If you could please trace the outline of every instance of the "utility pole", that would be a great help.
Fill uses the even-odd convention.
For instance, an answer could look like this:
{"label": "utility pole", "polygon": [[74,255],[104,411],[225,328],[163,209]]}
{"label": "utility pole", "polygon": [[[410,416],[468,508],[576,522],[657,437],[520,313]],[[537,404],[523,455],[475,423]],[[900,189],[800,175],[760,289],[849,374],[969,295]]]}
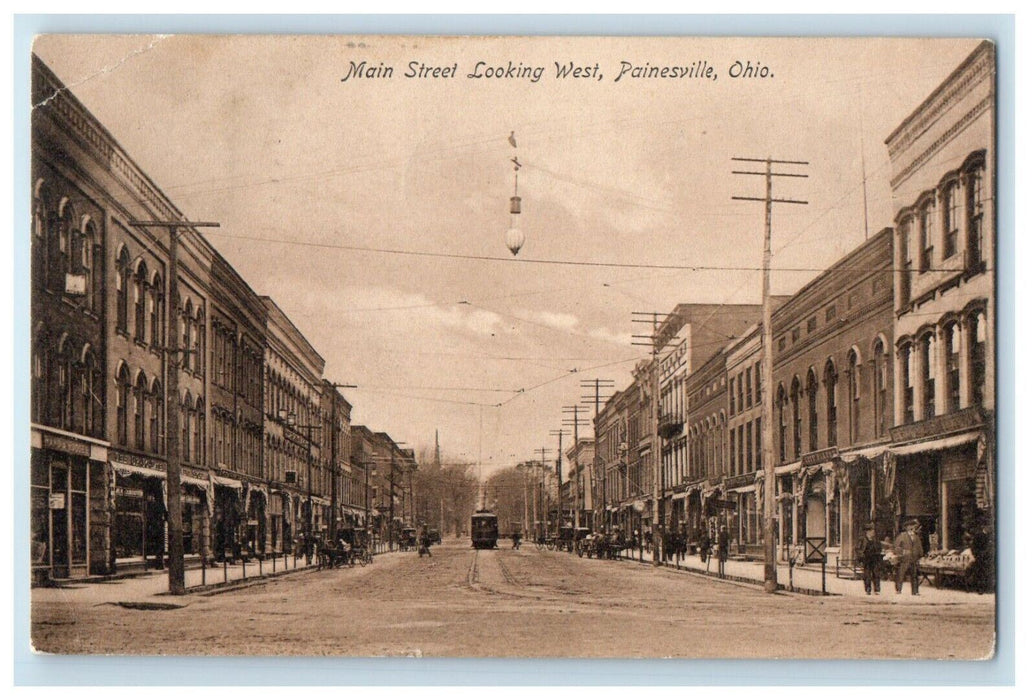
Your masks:
{"label": "utility pole", "polygon": [[658,339],[658,331],[662,321],[668,314],[656,312],[643,312],[633,311],[633,323],[650,323],[653,331],[649,334],[634,334],[632,344],[651,347],[652,355],[649,377],[651,388],[651,418],[652,430],[651,437],[655,500],[655,506],[653,510],[653,534],[652,538],[653,564],[658,567],[662,562],[662,553],[661,546],[664,541],[665,531],[665,516],[663,506],[665,488],[664,479],[665,475],[661,459],[661,439],[659,433],[659,391],[658,354],[660,350]]}
{"label": "utility pole", "polygon": [[563,512],[562,489],[562,442],[563,436],[570,433],[562,429],[549,431],[551,435],[556,435],[558,439],[558,453],[556,465],[557,487],[557,512],[556,533],[558,545],[560,544],[562,516]]}
{"label": "utility pole", "polygon": [[[595,440],[595,453],[594,464],[598,464],[599,454],[597,443],[599,439],[597,422],[602,388],[614,389],[615,384],[614,380],[596,378],[589,380],[580,380],[581,389],[593,389],[593,396],[584,395],[580,398],[583,404],[593,403],[594,407],[594,416],[593,420]],[[605,520],[607,511],[607,470],[602,458],[599,462],[602,466],[599,481],[601,485],[601,497],[597,500],[592,494],[591,499],[594,505],[595,519],[599,520],[595,525],[606,526]],[[597,505],[601,505],[601,515],[597,516]]]}
{"label": "utility pole", "polygon": [[540,514],[542,519],[541,523],[537,528],[538,534],[546,535],[546,527],[548,518],[547,513],[546,482],[546,473],[547,469],[546,462],[546,454],[550,451],[545,446],[537,449],[539,460],[540,484],[538,501]]}
{"label": "utility pole", "polygon": [[574,514],[574,527],[577,531],[580,527],[581,496],[580,487],[580,477],[579,442],[578,429],[580,425],[587,426],[588,423],[586,419],[580,417],[580,412],[585,409],[578,405],[572,405],[564,408],[563,411],[571,414],[571,418],[567,418],[563,420],[563,424],[573,428],[574,446],[574,483],[575,491]]}
{"label": "utility pole", "polygon": [[733,200],[763,202],[765,206],[762,283],[762,349],[763,385],[761,394],[763,403],[762,440],[762,455],[764,475],[764,590],[770,594],[777,591],[775,520],[775,469],[773,449],[773,410],[772,385],[773,381],[772,316],[770,286],[772,205],[776,203],[793,204],[809,204],[805,200],[775,199],[772,194],[772,178],[777,177],[807,178],[806,174],[773,172],[773,164],[807,166],[808,162],[798,161],[734,157],[733,161],[765,164],[765,171],[733,171],[733,174],[765,177],[765,198],[733,196]]}
{"label": "utility pole", "polygon": [[337,451],[337,441],[338,433],[337,418],[338,388],[356,388],[356,385],[326,382],[331,389],[331,499],[331,507],[332,513],[329,533],[331,542],[337,545],[338,501],[338,485],[339,473]]}
{"label": "utility pole", "polygon": [[[218,222],[202,222],[141,220],[128,222],[131,226],[142,228],[157,227],[166,228],[169,233],[168,263],[169,267],[169,291],[167,295],[167,343],[165,355],[166,380],[164,384],[166,390],[164,398],[167,422],[166,450],[167,464],[166,480],[167,495],[168,557],[168,580],[169,592],[174,595],[183,595],[185,591],[181,473],[179,437],[179,388],[180,354],[178,328],[179,313],[178,270],[178,239],[182,228],[220,227]],[[183,348],[183,354],[190,353],[190,348]]]}

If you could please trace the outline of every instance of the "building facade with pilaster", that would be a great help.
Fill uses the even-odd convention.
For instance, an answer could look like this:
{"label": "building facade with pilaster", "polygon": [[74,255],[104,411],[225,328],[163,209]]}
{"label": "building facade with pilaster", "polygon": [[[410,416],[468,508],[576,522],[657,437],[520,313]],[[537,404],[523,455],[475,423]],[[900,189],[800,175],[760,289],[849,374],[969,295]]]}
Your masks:
{"label": "building facade with pilaster", "polygon": [[985,41],[932,92],[886,139],[892,170],[891,186],[895,205],[895,254],[894,373],[894,409],[891,451],[883,469],[883,496],[888,505],[888,527],[898,529],[907,518],[920,520],[927,550],[961,549],[966,534],[994,526],[996,366],[995,279],[996,245],[996,57],[993,45]]}

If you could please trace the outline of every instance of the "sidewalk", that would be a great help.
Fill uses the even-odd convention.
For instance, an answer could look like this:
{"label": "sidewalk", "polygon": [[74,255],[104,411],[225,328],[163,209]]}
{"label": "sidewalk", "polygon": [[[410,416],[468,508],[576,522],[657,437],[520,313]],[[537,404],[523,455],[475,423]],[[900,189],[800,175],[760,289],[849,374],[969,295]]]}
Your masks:
{"label": "sidewalk", "polygon": [[[133,603],[184,605],[189,601],[188,596],[203,595],[216,591],[285,575],[317,571],[316,560],[307,567],[304,556],[296,559],[289,554],[285,570],[285,557],[278,557],[275,570],[272,558],[261,563],[257,561],[246,563],[228,564],[225,571],[222,562],[203,571],[199,566],[185,570],[186,595],[182,597],[168,595],[168,571],[156,570],[138,575],[78,581],[74,580],[64,581],[58,587],[32,587],[30,594],[33,603],[58,603],[71,602],[90,605]],[[392,552],[375,552],[374,567],[387,554],[398,554],[398,550]]]}
{"label": "sidewalk", "polygon": [[[849,596],[877,601],[907,604],[951,604],[978,603],[995,604],[995,595],[972,593],[954,589],[938,588],[922,582],[919,596],[910,595],[908,583],[904,582],[904,593],[896,595],[893,581],[882,581],[881,594],[866,596],[862,580],[841,579],[835,576],[834,567],[828,567],[824,588],[829,595]],[[762,585],[764,570],[763,563],[755,561],[734,561],[728,560],[725,565],[725,576],[732,581]],[[822,587],[822,573],[819,569],[795,567],[791,576],[795,592],[820,595]],[[688,555],[679,564],[669,563],[665,567],[719,578],[717,571],[717,561],[713,559],[708,562],[708,571],[698,555]],[[784,590],[789,590],[789,568],[785,562],[777,565],[777,584]],[[640,561],[639,550],[626,550],[625,557],[636,562]],[[651,552],[645,548],[643,555],[645,565],[651,565]]]}

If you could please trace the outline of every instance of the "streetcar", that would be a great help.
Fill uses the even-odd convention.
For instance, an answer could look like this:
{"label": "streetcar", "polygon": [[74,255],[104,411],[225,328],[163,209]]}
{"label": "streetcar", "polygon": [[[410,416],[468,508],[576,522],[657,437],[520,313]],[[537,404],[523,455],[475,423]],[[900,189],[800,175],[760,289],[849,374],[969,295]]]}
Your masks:
{"label": "streetcar", "polygon": [[498,531],[498,523],[497,516],[489,510],[478,510],[471,516],[471,531],[472,547],[476,549],[493,549],[497,547]]}

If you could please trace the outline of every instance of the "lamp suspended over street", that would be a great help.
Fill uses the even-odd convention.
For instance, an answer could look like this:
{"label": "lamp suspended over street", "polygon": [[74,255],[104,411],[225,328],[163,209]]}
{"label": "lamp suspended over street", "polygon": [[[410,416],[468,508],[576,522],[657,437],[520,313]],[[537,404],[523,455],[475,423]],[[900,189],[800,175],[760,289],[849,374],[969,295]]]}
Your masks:
{"label": "lamp suspended over street", "polygon": [[[506,245],[513,255],[517,256],[525,241],[525,234],[520,230],[518,218],[521,212],[521,199],[518,193],[518,175],[521,165],[516,156],[510,160],[514,165],[514,194],[510,199],[510,227],[506,234]],[[513,130],[508,138],[511,147],[517,148],[516,140]]]}

